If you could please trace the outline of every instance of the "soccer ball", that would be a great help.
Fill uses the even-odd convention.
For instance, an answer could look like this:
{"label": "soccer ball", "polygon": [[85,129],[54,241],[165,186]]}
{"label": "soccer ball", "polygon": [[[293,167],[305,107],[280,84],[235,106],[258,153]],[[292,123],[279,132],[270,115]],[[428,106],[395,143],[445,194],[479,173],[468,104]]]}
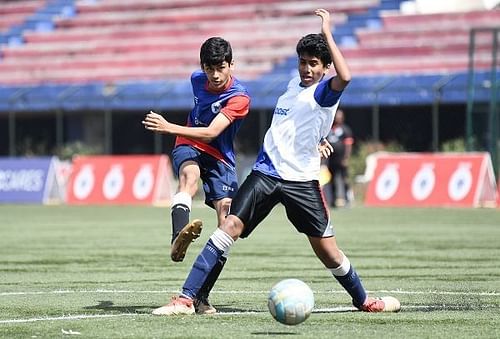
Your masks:
{"label": "soccer ball", "polygon": [[286,279],[279,282],[272,287],[269,293],[268,300],[268,308],[273,317],[279,322],[288,325],[296,325],[301,323],[309,317],[314,307],[314,296],[312,291],[308,285],[302,281],[297,279]]}

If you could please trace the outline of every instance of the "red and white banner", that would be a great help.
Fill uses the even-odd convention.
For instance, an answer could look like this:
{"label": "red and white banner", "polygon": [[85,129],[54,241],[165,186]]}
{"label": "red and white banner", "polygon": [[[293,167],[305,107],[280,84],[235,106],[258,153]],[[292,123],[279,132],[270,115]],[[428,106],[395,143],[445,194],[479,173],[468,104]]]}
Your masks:
{"label": "red and white banner", "polygon": [[461,207],[495,207],[497,203],[497,189],[490,157],[488,153],[431,153],[427,154],[417,153],[383,153],[377,157],[375,170],[373,178],[370,182],[365,200],[365,204],[369,206],[406,206],[425,207],[438,206]]}
{"label": "red and white banner", "polygon": [[173,176],[168,156],[162,155],[156,156],[146,155],[136,155],[132,156],[81,156],[74,159],[72,172],[67,187],[67,204],[128,204],[151,205],[162,205],[169,204],[173,193]]}

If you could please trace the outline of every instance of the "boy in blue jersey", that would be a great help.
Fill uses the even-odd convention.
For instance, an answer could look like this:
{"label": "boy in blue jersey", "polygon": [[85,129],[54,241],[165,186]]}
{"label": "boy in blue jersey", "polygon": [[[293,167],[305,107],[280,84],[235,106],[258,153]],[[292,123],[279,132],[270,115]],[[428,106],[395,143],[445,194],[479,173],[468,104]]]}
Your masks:
{"label": "boy in blue jersey", "polygon": [[[203,43],[200,50],[200,60],[201,70],[192,74],[191,81],[194,98],[194,107],[187,118],[187,126],[181,126],[170,122],[157,113],[149,112],[143,121],[145,128],[155,132],[177,135],[175,146],[172,155],[175,173],[179,179],[178,191],[173,198],[171,210],[172,222],[172,239],[171,256],[172,260],[178,262],[183,260],[189,244],[200,235],[202,224],[201,220],[196,219],[190,222],[189,217],[193,197],[198,189],[198,179],[202,179],[206,204],[216,210],[218,226],[227,215],[232,197],[234,196],[238,187],[233,144],[236,134],[249,110],[250,99],[246,89],[232,74],[234,66],[231,44],[220,37],[212,37]],[[210,277],[197,298],[197,313],[214,313],[215,309],[208,303],[208,293],[225,263],[226,258],[222,256],[212,270]]]}
{"label": "boy in blue jersey", "polygon": [[[278,100],[270,127],[265,136],[263,145],[251,173],[246,179],[233,199],[229,215],[213,234],[197,258],[184,284],[180,295],[173,298],[169,304],[153,310],[153,315],[191,314],[195,312],[193,303],[202,287],[206,282],[212,269],[221,257],[226,256],[233,243],[239,238],[246,238],[279,202],[283,204],[288,218],[298,231],[306,235],[314,252],[327,269],[351,296],[353,304],[357,309],[367,312],[394,312],[400,309],[400,302],[394,297],[373,298],[368,296],[356,272],[343,252],[338,248],[328,209],[321,193],[319,182],[320,156],[330,156],[331,144],[321,145],[332,125],[341,94],[351,79],[350,71],[332,36],[330,28],[330,14],[325,9],[317,9],[314,14],[322,18],[322,34],[310,34],[302,38],[297,45],[299,76],[291,80],[286,91]],[[324,78],[332,64],[337,74],[331,78]]]}

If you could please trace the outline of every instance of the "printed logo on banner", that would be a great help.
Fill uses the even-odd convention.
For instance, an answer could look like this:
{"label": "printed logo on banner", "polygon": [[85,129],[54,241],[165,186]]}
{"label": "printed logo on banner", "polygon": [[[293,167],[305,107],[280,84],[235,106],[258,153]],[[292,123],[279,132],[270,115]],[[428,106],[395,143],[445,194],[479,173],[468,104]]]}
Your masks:
{"label": "printed logo on banner", "polygon": [[376,196],[381,200],[387,200],[391,198],[396,192],[399,186],[399,178],[400,178],[397,164],[388,164],[382,172],[377,180],[375,191]]}
{"label": "printed logo on banner", "polygon": [[44,203],[48,199],[47,194],[50,188],[48,185],[54,182],[53,157],[27,158],[17,158],[7,157],[5,158],[0,158],[0,202],[15,203]]}
{"label": "printed logo on banner", "polygon": [[28,192],[36,192],[41,191],[44,185],[45,181],[45,176],[46,172],[41,169],[30,169],[8,170],[0,170],[0,191],[7,192],[21,191]]}
{"label": "printed logo on banner", "polygon": [[80,200],[84,200],[89,196],[93,189],[95,182],[95,177],[93,169],[91,165],[84,165],[81,169],[76,176],[74,180],[73,191],[75,197]]}
{"label": "printed logo on banner", "polygon": [[148,197],[153,189],[154,185],[154,175],[152,166],[148,164],[142,166],[136,175],[133,182],[133,194],[136,199],[142,200]]}
{"label": "printed logo on banner", "polygon": [[113,200],[117,198],[123,190],[125,181],[122,166],[120,165],[113,165],[105,176],[103,183],[103,194],[105,198],[109,200]]}
{"label": "printed logo on banner", "polygon": [[463,199],[467,196],[471,189],[473,180],[471,170],[472,164],[467,162],[459,163],[457,168],[451,176],[449,181],[448,188],[448,194],[451,199],[455,201],[459,201]]}
{"label": "printed logo on banner", "polygon": [[434,164],[423,164],[419,171],[417,172],[412,181],[411,190],[412,195],[415,199],[420,201],[428,198],[433,191],[435,184],[436,178],[435,180]]}

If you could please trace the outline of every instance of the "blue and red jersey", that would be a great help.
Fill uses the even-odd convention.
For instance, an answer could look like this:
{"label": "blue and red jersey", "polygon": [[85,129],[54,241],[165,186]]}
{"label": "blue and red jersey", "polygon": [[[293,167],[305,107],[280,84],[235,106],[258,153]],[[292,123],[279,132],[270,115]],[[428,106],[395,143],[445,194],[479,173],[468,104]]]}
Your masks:
{"label": "blue and red jersey", "polygon": [[220,92],[214,92],[208,89],[208,79],[204,72],[200,70],[194,72],[191,77],[191,81],[194,98],[194,107],[188,116],[187,125],[191,127],[207,127],[218,114],[222,113],[230,120],[231,124],[218,136],[208,144],[201,141],[179,136],[176,139],[176,145],[191,145],[201,151],[209,154],[230,166],[235,168],[235,157],[233,143],[235,137],[244,119],[249,111],[250,98],[246,88],[236,78],[232,77],[226,88]]}

